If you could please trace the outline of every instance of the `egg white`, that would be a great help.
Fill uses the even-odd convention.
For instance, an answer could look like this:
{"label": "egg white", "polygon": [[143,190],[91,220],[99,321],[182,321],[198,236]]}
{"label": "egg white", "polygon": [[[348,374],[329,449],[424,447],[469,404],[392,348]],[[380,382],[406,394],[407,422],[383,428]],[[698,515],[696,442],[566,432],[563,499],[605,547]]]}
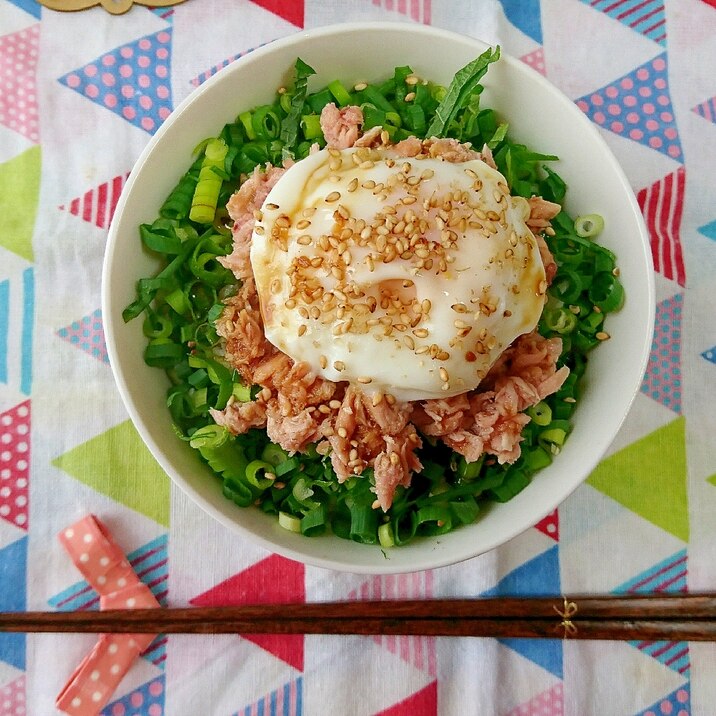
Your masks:
{"label": "egg white", "polygon": [[431,157],[404,159],[387,149],[322,150],[292,165],[279,180],[265,200],[252,237],[251,258],[267,339],[297,362],[305,361],[324,379],[357,383],[366,391],[390,393],[402,401],[449,397],[475,388],[505,348],[520,335],[534,329],[545,305],[545,272],[536,241],[525,222],[530,212],[526,200],[510,196],[504,176],[479,159],[455,164]]}

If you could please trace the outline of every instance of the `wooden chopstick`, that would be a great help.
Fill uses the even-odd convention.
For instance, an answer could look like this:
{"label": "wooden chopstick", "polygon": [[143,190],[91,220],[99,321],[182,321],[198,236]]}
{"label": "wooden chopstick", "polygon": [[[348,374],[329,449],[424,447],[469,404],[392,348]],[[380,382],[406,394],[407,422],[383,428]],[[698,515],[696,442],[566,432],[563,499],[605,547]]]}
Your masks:
{"label": "wooden chopstick", "polygon": [[29,632],[156,633],[212,633],[357,634],[518,637],[534,638],[557,637],[592,639],[623,639],[716,641],[716,594],[681,596],[604,596],[529,598],[448,599],[290,604],[286,605],[266,604],[246,606],[67,612],[0,613],[0,631]]}

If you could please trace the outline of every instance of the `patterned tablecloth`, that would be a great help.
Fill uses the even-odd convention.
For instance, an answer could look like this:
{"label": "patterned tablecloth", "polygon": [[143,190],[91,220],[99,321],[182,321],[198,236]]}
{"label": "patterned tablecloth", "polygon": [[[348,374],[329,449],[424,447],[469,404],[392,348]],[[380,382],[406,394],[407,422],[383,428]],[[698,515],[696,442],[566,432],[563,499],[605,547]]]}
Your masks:
{"label": "patterned tablecloth", "polygon": [[[97,608],[98,600],[55,539],[58,532],[91,511],[107,523],[139,574],[163,605],[460,595],[672,592],[716,589],[716,313],[713,308],[716,267],[716,16],[715,0],[352,0],[190,0],[172,9],[138,7],[114,17],[99,7],[72,15],[46,10],[34,0],[0,0],[0,610]],[[646,377],[623,431],[591,478],[548,518],[498,550],[454,567],[403,576],[367,578],[303,566],[262,550],[221,528],[174,488],[143,447],[121,404],[107,360],[100,307],[100,273],[108,225],[126,177],[142,148],[174,106],[221,67],[261,44],[305,28],[350,20],[390,20],[431,24],[498,43],[558,85],[594,122],[623,165],[647,220],[656,270],[657,306],[655,335]],[[245,714],[459,715],[713,714],[716,702],[716,646],[691,643],[645,642],[619,643],[415,638],[174,636],[157,638],[123,681],[103,713],[183,716]],[[38,636],[0,635],[0,716],[52,715],[55,696],[95,639],[91,636]]]}

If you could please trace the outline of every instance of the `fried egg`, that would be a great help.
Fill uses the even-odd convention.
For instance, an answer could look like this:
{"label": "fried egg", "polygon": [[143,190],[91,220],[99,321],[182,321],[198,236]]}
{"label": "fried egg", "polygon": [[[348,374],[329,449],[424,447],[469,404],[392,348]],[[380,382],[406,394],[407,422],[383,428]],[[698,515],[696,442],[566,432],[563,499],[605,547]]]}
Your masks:
{"label": "fried egg", "polygon": [[296,362],[306,362],[324,379],[354,383],[367,392],[391,394],[400,400],[421,400],[452,396],[476,388],[499,356],[518,336],[534,329],[544,308],[547,283],[536,240],[526,223],[530,207],[524,199],[511,196],[504,176],[480,159],[454,163],[427,156],[402,158],[389,148],[322,149],[289,167],[269,193],[255,222],[250,255],[267,339]]}

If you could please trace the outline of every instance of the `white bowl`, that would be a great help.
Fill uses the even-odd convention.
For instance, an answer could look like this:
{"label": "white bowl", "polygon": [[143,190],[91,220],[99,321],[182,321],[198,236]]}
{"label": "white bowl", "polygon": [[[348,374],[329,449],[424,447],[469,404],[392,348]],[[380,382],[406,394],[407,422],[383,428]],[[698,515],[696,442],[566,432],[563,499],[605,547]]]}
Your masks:
{"label": "white bowl", "polygon": [[394,573],[422,570],[458,562],[497,547],[538,522],[584,481],[612,442],[640,386],[651,344],[654,312],[653,270],[647,234],[637,203],[623,171],[594,126],[572,102],[540,75],[518,60],[505,55],[490,68],[485,78],[484,106],[496,108],[509,122],[512,137],[538,150],[559,155],[555,168],[569,185],[567,208],[573,215],[596,212],[604,215],[606,227],[599,241],[616,252],[627,299],[622,310],[608,319],[610,338],[594,350],[586,373],[584,395],[574,416],[574,429],[560,455],[511,501],[487,509],[477,523],[436,538],[425,538],[387,551],[330,536],[308,538],[283,530],[275,519],[251,508],[239,508],[222,496],[219,483],[200,464],[194,451],[174,435],[165,401],[167,382],[162,371],[145,366],[142,355],[145,344],[141,318],[125,325],[120,312],[134,299],[136,281],[157,271],[157,261],[141,250],[137,226],[155,220],[161,203],[191,163],[191,150],[205,137],[215,135],[241,111],[272,100],[274,89],[288,82],[297,55],[317,70],[310,89],[338,78],[349,84],[361,80],[381,80],[391,75],[395,66],[409,64],[417,74],[447,85],[455,71],[488,48],[484,42],[445,31],[409,24],[366,23],[337,25],[299,33],[256,50],[231,64],[200,86],[171,114],[143,151],[124,189],[110,230],[103,271],[102,307],[109,356],[119,390],[136,428],[163,469],[204,510],[238,534],[287,557],[318,566],[359,573]]}

